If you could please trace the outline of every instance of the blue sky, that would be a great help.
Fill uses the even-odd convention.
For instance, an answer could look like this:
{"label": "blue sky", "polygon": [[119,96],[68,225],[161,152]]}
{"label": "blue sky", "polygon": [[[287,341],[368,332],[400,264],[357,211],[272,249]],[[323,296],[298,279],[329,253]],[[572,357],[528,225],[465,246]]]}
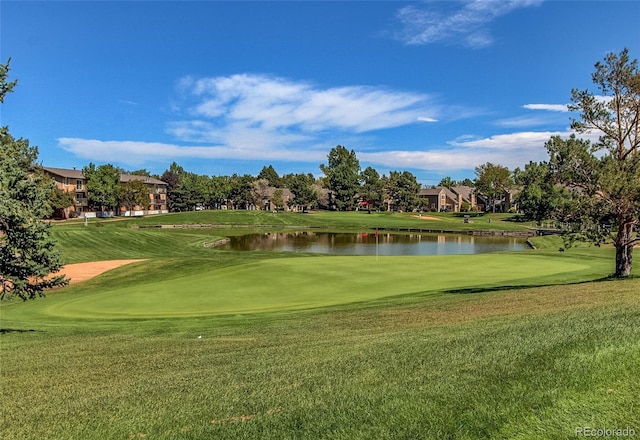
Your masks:
{"label": "blue sky", "polygon": [[12,76],[20,82],[2,106],[2,121],[14,136],[27,138],[38,147],[42,165],[68,168],[108,162],[128,170],[143,168],[160,175],[174,160],[187,170],[206,175],[256,174],[266,165],[272,165],[280,174],[306,172],[321,175],[319,164],[325,163],[329,150],[339,144],[356,151],[362,167],[372,166],[382,174],[393,170],[413,172],[423,185],[437,184],[442,176],[474,178],[473,167],[489,161],[513,168],[546,159],[544,144],[552,134],[568,135],[571,114],[565,110],[573,88],[594,90],[590,79],[594,64],[610,52],[619,52],[626,46],[632,58],[640,58],[639,1],[436,1],[414,2],[390,1],[265,1],[261,2],[175,1],[88,1],[44,2],[3,0],[0,4],[1,35],[0,61],[11,57]]}

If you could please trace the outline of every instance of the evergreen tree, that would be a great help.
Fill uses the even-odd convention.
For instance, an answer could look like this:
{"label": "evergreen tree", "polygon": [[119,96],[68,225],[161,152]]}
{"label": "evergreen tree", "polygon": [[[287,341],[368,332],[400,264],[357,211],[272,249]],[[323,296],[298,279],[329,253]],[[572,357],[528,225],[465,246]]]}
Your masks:
{"label": "evergreen tree", "polygon": [[546,145],[550,158],[550,167],[557,182],[571,190],[572,203],[556,215],[571,216],[574,224],[581,228],[573,237],[599,244],[611,240],[615,248],[615,277],[626,277],[631,274],[634,245],[640,241],[638,230],[640,223],[640,73],[637,60],[631,61],[626,48],[619,55],[612,53],[606,56],[605,61],[596,63],[592,79],[598,90],[597,95],[589,91],[572,90],[572,103],[569,110],[580,112],[580,119],[572,121],[572,128],[581,134],[597,130],[602,134],[596,144],[573,136],[568,139],[553,137]]}
{"label": "evergreen tree", "polygon": [[307,207],[317,201],[317,197],[313,187],[315,182],[315,180],[312,174],[299,173],[295,175],[290,187],[291,191],[294,195],[293,203],[301,207],[304,213]]}
{"label": "evergreen tree", "polygon": [[367,167],[361,174],[361,189],[360,194],[363,200],[366,201],[368,211],[371,212],[371,209],[378,209],[381,205],[383,201],[384,191],[384,183],[381,179],[379,174],[373,167]]}
{"label": "evergreen tree", "polygon": [[338,145],[329,152],[327,165],[321,164],[320,168],[326,176],[328,188],[331,192],[332,201],[339,210],[345,210],[352,209],[356,203],[355,197],[359,190],[360,165],[355,153],[353,150],[349,151],[345,147]]}
{"label": "evergreen tree", "polygon": [[[15,296],[25,300],[42,296],[45,289],[67,284],[68,280],[62,275],[55,275],[61,268],[60,256],[49,233],[49,225],[42,220],[51,214],[51,207],[47,197],[54,191],[54,184],[39,171],[36,162],[38,154],[37,148],[30,146],[27,139],[15,139],[6,127],[0,127],[0,205],[0,298]],[[0,103],[4,102],[4,96],[14,88],[16,81],[8,82],[9,62],[0,66]]]}
{"label": "evergreen tree", "polygon": [[411,172],[405,171],[401,172],[395,171],[391,171],[388,178],[385,183],[386,188],[385,189],[389,197],[393,202],[396,208],[405,212],[410,211],[417,207],[419,200],[419,196],[420,186],[415,176]]}
{"label": "evergreen tree", "polygon": [[264,167],[258,175],[257,180],[264,179],[267,181],[270,186],[278,188],[282,185],[281,179],[280,177],[272,165]]}

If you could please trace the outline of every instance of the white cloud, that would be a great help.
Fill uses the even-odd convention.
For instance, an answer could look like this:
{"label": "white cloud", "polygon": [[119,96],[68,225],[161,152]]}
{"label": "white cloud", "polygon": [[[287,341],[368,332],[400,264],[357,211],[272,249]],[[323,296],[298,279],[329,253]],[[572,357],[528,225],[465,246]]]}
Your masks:
{"label": "white cloud", "polygon": [[101,162],[126,164],[135,166],[151,162],[160,162],[164,163],[182,158],[201,159],[233,159],[276,160],[289,161],[294,160],[309,161],[320,163],[326,159],[326,151],[313,148],[309,148],[302,151],[294,151],[283,149],[265,149],[231,148],[224,146],[182,146],[174,144],[136,141],[107,141],[77,138],[58,138],[58,145],[65,150],[79,157],[93,161]]}
{"label": "white cloud", "polygon": [[81,157],[89,160],[137,165],[151,160],[162,161],[178,159],[182,157],[216,159],[313,161],[319,163],[326,159],[327,145],[334,146],[328,141],[351,139],[363,139],[368,132],[424,122],[436,123],[439,109],[428,95],[388,89],[383,87],[353,86],[322,88],[309,83],[262,75],[241,74],[224,77],[200,78],[184,77],[178,83],[180,98],[172,108],[185,118],[166,123],[166,132],[174,136],[177,142],[166,143],[85,139],[69,137],[57,139],[60,147]]}
{"label": "white cloud", "polygon": [[509,128],[521,128],[545,126],[552,124],[566,124],[568,118],[563,118],[560,121],[555,115],[550,114],[529,116],[520,116],[493,121],[495,126]]}
{"label": "white cloud", "polygon": [[569,136],[570,132],[519,132],[492,136],[487,138],[480,138],[469,135],[462,136],[448,143],[449,147],[443,147],[426,151],[391,151],[357,154],[361,160],[390,167],[419,169],[433,171],[451,171],[463,169],[470,169],[487,162],[499,163],[512,169],[523,166],[530,161],[541,161],[547,159],[547,153],[544,145],[552,135]]}
{"label": "white cloud", "polygon": [[505,15],[516,9],[538,5],[543,0],[504,0],[498,1],[476,0],[469,0],[460,2],[426,2],[418,6],[412,5],[401,8],[396,15],[401,24],[402,30],[396,34],[396,38],[409,45],[420,45],[441,42],[460,42],[470,47],[477,48],[489,46],[493,43],[493,39],[488,29],[488,25],[498,17]]}
{"label": "white cloud", "polygon": [[226,125],[233,124],[265,130],[320,132],[326,130],[341,130],[358,133],[401,126],[413,123],[423,114],[434,114],[438,110],[427,95],[391,90],[382,87],[352,86],[328,88],[320,88],[305,82],[296,82],[280,78],[263,75],[238,74],[226,77],[204,78],[200,79],[186,78],[180,81],[180,87],[190,102],[186,102],[186,112],[193,117]]}
{"label": "white cloud", "polygon": [[522,107],[530,110],[542,110],[556,112],[568,112],[569,110],[567,104],[527,104]]}

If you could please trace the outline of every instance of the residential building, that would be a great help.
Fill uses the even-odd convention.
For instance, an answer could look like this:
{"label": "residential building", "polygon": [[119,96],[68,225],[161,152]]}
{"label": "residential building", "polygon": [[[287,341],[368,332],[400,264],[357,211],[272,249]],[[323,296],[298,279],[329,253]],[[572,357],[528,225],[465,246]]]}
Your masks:
{"label": "residential building", "polygon": [[440,212],[460,212],[462,201],[460,195],[455,193],[447,187],[439,186],[432,188],[422,188],[419,193],[419,197],[423,202],[423,206],[428,210]]}
{"label": "residential building", "polygon": [[278,208],[274,202],[274,196],[276,192],[280,191],[280,195],[283,203],[282,207],[285,211],[298,210],[293,205],[294,194],[287,188],[268,187],[266,191],[266,197],[263,201],[262,207],[260,208],[271,211],[276,211]]}
{"label": "residential building", "polygon": [[44,167],[43,170],[54,180],[57,187],[63,191],[74,195],[75,201],[74,205],[62,209],[54,214],[55,217],[64,218],[76,217],[84,213],[92,213],[93,211],[89,208],[87,188],[86,185],[87,180],[81,170]]}
{"label": "residential building", "polygon": [[168,213],[167,202],[167,184],[160,180],[151,177],[126,174],[120,174],[120,180],[122,184],[134,180],[139,180],[144,182],[148,192],[149,200],[149,208],[134,206],[132,211],[128,211],[126,207],[121,206],[117,213],[107,213],[97,212],[89,205],[89,194],[87,190],[87,179],[81,170],[44,167],[45,173],[54,179],[56,186],[63,191],[74,194],[75,198],[75,202],[73,205],[63,209],[54,215],[64,218],[76,217],[84,215],[90,217],[112,215],[122,215],[127,216],[153,214]]}

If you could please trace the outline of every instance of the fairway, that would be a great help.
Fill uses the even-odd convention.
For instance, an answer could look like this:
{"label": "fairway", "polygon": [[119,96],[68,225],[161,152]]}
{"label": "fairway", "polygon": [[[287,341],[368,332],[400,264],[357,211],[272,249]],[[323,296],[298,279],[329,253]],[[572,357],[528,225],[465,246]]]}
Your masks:
{"label": "fairway", "polygon": [[[638,363],[638,280],[590,282],[611,274],[613,251],[608,248],[579,247],[557,252],[562,243],[558,238],[537,241],[538,250],[467,255],[427,256],[342,256],[270,251],[225,251],[203,246],[227,236],[254,232],[265,228],[136,229],[137,221],[102,222],[100,228],[69,224],[53,228],[67,263],[98,261],[108,267],[115,259],[139,260],[49,293],[35,302],[3,301],[0,354],[2,361],[0,438],[41,439],[165,438],[169,439],[324,438],[429,438],[566,438],[594,419],[600,426],[637,427]],[[361,225],[349,227],[349,219],[381,221],[383,217],[346,215],[278,216],[279,221],[331,219],[346,226],[337,230],[361,230]],[[252,213],[214,213],[210,221],[223,224]],[[403,227],[415,219],[390,216],[388,225]],[[201,215],[167,216],[172,223],[193,221]],[[257,215],[256,224],[268,220]]]}
{"label": "fairway", "polygon": [[[588,261],[528,253],[495,254],[428,257],[366,257],[321,256],[304,258],[285,258],[269,259],[221,268],[206,260],[201,260],[199,265],[177,276],[175,262],[152,266],[157,278],[145,282],[125,283],[102,283],[94,289],[84,289],[74,295],[66,295],[43,302],[39,313],[56,317],[96,319],[188,317],[305,309],[374,300],[392,296],[489,288],[503,286],[527,286],[556,283],[565,283],[603,276],[606,272],[599,260]],[[138,273],[148,270],[143,262],[135,265],[128,277],[135,280]]]}

